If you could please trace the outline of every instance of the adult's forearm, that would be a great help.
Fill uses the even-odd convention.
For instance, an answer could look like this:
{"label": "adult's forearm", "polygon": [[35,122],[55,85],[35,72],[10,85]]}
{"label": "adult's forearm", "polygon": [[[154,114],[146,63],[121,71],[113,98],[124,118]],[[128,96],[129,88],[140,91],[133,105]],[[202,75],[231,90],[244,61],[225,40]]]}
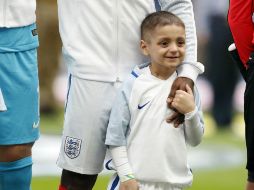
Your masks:
{"label": "adult's forearm", "polygon": [[162,10],[168,11],[173,13],[175,14],[182,19],[185,24],[186,36],[186,54],[184,62],[178,69],[178,75],[181,76],[185,77],[190,78],[194,81],[195,81],[198,75],[204,72],[204,66],[200,63],[197,62],[197,40],[195,22],[194,17],[193,6],[191,0],[162,0],[161,3]]}

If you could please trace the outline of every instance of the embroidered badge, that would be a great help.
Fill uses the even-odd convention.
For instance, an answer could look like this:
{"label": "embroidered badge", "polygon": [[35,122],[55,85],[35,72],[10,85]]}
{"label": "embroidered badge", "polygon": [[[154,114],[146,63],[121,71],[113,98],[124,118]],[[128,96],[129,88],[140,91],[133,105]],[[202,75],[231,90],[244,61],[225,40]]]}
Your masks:
{"label": "embroidered badge", "polygon": [[80,153],[82,141],[83,140],[75,138],[67,136],[66,136],[64,148],[64,150],[66,154],[69,158],[73,159],[78,157]]}

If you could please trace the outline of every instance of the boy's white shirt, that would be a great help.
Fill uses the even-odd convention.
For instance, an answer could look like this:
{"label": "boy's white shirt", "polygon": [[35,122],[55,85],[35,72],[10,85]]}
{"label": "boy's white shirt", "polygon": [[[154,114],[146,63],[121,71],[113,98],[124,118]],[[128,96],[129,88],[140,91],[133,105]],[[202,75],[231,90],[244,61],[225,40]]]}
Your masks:
{"label": "boy's white shirt", "polygon": [[5,27],[9,28],[16,27],[20,27],[29,25],[33,23],[35,23],[36,19],[36,12],[35,14],[36,8],[36,0],[0,0],[0,27]]}
{"label": "boy's white shirt", "polygon": [[[187,162],[187,149],[186,144],[197,145],[201,141],[204,125],[203,121],[199,96],[197,91],[195,91],[195,96],[197,109],[195,114],[191,118],[178,128],[174,128],[171,124],[166,123],[165,118],[173,112],[168,109],[166,101],[173,82],[177,76],[176,72],[166,80],[161,80],[151,75],[149,67],[142,69],[136,69],[134,73],[138,73],[138,79],[132,76],[124,83],[122,88],[117,97],[112,109],[106,139],[106,145],[113,146],[126,146],[130,165],[134,175],[138,180],[154,182],[167,182],[180,187],[185,187],[191,185],[192,181],[192,174]],[[195,126],[190,126],[190,124],[195,124]]]}

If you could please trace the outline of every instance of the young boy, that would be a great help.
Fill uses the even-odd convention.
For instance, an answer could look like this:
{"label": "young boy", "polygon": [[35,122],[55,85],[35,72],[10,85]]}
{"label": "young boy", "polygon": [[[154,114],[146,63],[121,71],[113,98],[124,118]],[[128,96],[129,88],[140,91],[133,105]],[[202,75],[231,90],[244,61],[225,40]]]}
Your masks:
{"label": "young boy", "polygon": [[111,112],[106,139],[106,145],[108,145],[118,175],[114,175],[109,185],[108,189],[132,190],[139,189],[152,190],[181,189],[190,186],[192,182],[192,174],[187,162],[187,150],[186,143],[195,146],[200,143],[203,135],[204,126],[199,95],[195,87],[193,93],[190,87],[186,85],[186,92],[182,90],[177,90],[174,99],[172,99],[172,105],[176,110],[185,115],[185,120],[183,124],[176,127],[166,122],[166,117],[174,112],[167,107],[168,90],[177,76],[176,68],[181,64],[184,59],[186,46],[185,41],[185,26],[181,19],[169,12],[160,11],[149,15],[144,19],[141,25],[141,41],[140,46],[143,54],[150,58],[150,63],[139,66],[132,71],[131,75],[124,83],[117,96]]}

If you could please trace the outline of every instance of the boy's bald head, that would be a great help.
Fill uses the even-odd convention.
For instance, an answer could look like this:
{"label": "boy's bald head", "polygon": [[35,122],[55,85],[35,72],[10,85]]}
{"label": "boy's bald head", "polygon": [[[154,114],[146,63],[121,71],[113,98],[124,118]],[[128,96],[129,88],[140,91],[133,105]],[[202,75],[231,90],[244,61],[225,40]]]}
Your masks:
{"label": "boy's bald head", "polygon": [[149,41],[150,37],[150,35],[149,34],[154,31],[155,28],[158,27],[169,25],[175,25],[183,27],[185,30],[185,26],[182,20],[178,17],[172,13],[164,11],[158,11],[160,12],[155,12],[150,14],[147,16],[146,17],[141,24],[141,40]]}

